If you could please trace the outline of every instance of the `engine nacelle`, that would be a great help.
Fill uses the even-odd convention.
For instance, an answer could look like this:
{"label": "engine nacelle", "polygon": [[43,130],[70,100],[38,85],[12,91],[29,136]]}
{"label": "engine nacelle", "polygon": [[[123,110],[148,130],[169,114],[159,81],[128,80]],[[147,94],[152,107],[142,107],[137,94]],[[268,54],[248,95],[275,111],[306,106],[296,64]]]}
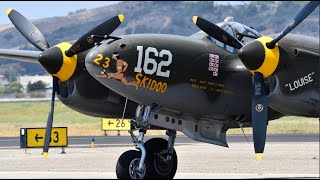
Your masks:
{"label": "engine nacelle", "polygon": [[[68,80],[64,82],[59,82],[59,86],[57,90],[57,94],[62,103],[74,110],[87,115],[96,117],[115,118],[121,118],[124,109],[125,103],[125,98],[107,88],[93,78],[90,74],[85,71],[82,71]],[[135,102],[128,100],[127,109],[126,108],[125,118],[133,118],[135,114],[135,110],[137,106]]]}
{"label": "engine nacelle", "polygon": [[315,117],[315,118],[319,117],[319,103],[320,91],[319,89],[311,88],[306,89],[300,92],[301,93],[290,94],[283,92],[283,88],[280,88],[281,84],[279,79],[276,75],[271,81],[270,88],[270,93],[268,97],[269,101],[269,105],[276,110],[285,114],[289,114],[291,115],[298,116]]}

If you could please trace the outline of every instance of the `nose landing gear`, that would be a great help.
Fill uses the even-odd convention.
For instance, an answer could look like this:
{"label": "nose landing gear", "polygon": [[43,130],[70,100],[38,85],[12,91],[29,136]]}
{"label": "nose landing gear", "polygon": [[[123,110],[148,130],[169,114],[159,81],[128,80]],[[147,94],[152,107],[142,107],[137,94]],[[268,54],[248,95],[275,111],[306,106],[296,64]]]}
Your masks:
{"label": "nose landing gear", "polygon": [[[160,138],[154,138],[147,141],[143,144],[144,135],[146,132],[148,125],[148,121],[150,118],[152,113],[151,106],[146,106],[144,109],[143,117],[141,111],[143,107],[139,105],[137,108],[137,111],[135,121],[131,123],[135,126],[135,130],[130,130],[129,132],[132,138],[136,148],[140,151],[132,150],[127,151],[120,156],[117,163],[116,168],[116,172],[118,179],[172,179],[175,175],[177,168],[177,157],[176,152],[174,148],[174,144],[176,136],[176,130],[167,130],[167,134],[169,137],[168,141],[164,139]],[[137,138],[132,132],[139,129],[139,135]]]}
{"label": "nose landing gear", "polygon": [[119,179],[143,179],[145,176],[145,165],[143,166],[144,170],[142,172],[137,169],[139,167],[140,157],[141,155],[139,151],[131,150],[129,150],[122,154],[118,160],[116,167],[116,172],[118,180]]}
{"label": "nose landing gear", "polygon": [[171,130],[167,130],[167,135],[169,135],[169,139],[168,141],[164,139],[160,138],[154,138],[149,140],[145,142],[145,147],[148,153],[146,159],[146,163],[150,170],[150,172],[149,176],[155,179],[172,179],[175,175],[177,168],[177,157],[175,149],[173,148],[176,132],[176,131]]}

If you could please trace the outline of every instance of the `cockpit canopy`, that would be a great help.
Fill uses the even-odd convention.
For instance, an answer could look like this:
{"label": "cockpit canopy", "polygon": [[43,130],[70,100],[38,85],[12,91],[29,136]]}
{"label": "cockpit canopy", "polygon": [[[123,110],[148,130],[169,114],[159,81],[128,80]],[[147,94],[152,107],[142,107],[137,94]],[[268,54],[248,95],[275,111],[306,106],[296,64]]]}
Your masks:
{"label": "cockpit canopy", "polygon": [[[231,16],[227,17],[226,17],[223,22],[217,23],[216,25],[220,27],[237,39],[241,42],[245,44],[247,43],[245,42],[252,40],[252,39],[256,39],[262,36],[262,35],[251,27],[249,27],[243,24],[236,22],[233,21],[233,17],[229,17]],[[207,37],[207,38],[216,44],[225,49],[231,52],[235,53],[238,50],[225,44],[217,40],[210,36]],[[248,38],[250,39],[244,39],[244,37]]]}
{"label": "cockpit canopy", "polygon": [[261,37],[262,35],[251,27],[249,27],[243,24],[238,23],[233,21],[233,17],[226,17],[224,21],[224,22],[218,24],[221,28],[227,30],[230,28],[232,30],[232,34],[230,30],[226,32],[228,32],[235,37],[240,41],[241,41],[243,37],[247,37],[256,39],[257,38]]}

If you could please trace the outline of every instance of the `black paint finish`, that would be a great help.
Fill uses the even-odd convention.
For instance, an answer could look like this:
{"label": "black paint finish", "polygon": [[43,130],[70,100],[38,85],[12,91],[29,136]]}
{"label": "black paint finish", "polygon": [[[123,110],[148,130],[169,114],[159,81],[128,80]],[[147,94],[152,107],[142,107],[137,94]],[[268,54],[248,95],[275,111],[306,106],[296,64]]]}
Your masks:
{"label": "black paint finish", "polygon": [[[197,116],[212,116],[223,113],[226,117],[234,115],[250,115],[252,89],[251,74],[245,69],[237,56],[217,46],[209,40],[198,40],[181,36],[167,35],[157,35],[143,34],[124,36],[120,39],[110,44],[105,43],[92,49],[88,54],[86,58],[86,67],[91,75],[105,86],[118,93],[140,104],[150,104],[154,103],[173,110]],[[169,50],[172,54],[172,63],[167,67],[163,67],[162,71],[170,70],[170,77],[163,77],[152,74],[146,74],[143,69],[140,76],[139,74],[140,81],[146,76],[146,82],[138,87],[138,91],[134,86],[128,86],[112,78],[107,78],[95,77],[95,74],[100,74],[103,69],[106,74],[116,72],[116,61],[112,59],[112,52],[118,52],[123,60],[128,64],[127,72],[129,76],[124,76],[128,82],[135,82],[139,73],[133,70],[137,65],[139,52],[136,46],[143,46],[142,67],[145,60],[146,50],[149,47],[154,47],[159,52],[162,50]],[[305,72],[295,60],[294,51],[287,50],[286,46],[292,46],[292,43],[285,43],[286,39],[293,39],[301,37],[296,35],[288,35],[279,42],[282,53],[279,66],[274,74],[279,77],[283,76],[280,81],[280,87],[283,89],[285,85],[282,81],[289,81],[298,72],[287,71],[286,68],[300,68],[300,71]],[[209,54],[219,55],[219,67],[218,76],[214,76],[208,69],[209,63]],[[159,82],[166,83],[169,85],[163,94],[147,88],[150,79]],[[103,61],[98,65],[92,62],[98,54],[102,54],[104,58],[110,58],[109,68],[102,68]],[[314,116],[315,107],[314,104],[306,103],[309,112],[304,112],[303,115]],[[151,52],[148,57],[155,59],[158,64],[168,57],[159,58]],[[314,92],[312,89],[310,92],[303,96],[305,101],[311,97]],[[275,109],[288,114],[292,113],[298,115],[300,115],[294,112],[283,111],[281,106],[277,106]],[[296,106],[299,107],[299,102],[293,102],[282,106]],[[303,45],[295,43],[297,46],[305,49]],[[276,107],[271,99],[270,106]],[[311,64],[310,67],[316,67],[316,64]],[[124,47],[120,47],[122,43],[127,45]],[[268,82],[266,87],[271,87]],[[153,68],[149,64],[148,69]],[[317,77],[314,82],[318,82]],[[314,69],[315,73],[319,71]]]}
{"label": "black paint finish", "polygon": [[[218,47],[209,41],[207,42],[179,36],[167,35],[145,35],[133,35],[122,37],[122,39],[108,45],[103,44],[89,52],[86,59],[86,66],[90,74],[107,87],[123,96],[125,96],[134,101],[143,104],[150,104],[155,103],[173,110],[202,116],[218,114],[246,114],[250,113],[250,101],[245,100],[251,98],[251,75],[246,69],[239,71],[229,65],[236,62],[240,63],[240,60],[234,56],[232,60],[226,58],[230,53]],[[99,54],[103,54],[103,58],[112,57],[112,52],[116,51],[120,53],[121,58],[129,64],[127,71],[129,73],[128,82],[132,82],[136,80],[135,78],[138,73],[133,71],[137,64],[138,55],[137,46],[143,46],[143,53],[149,47],[155,47],[158,52],[162,50],[168,50],[173,54],[172,62],[166,70],[170,70],[170,78],[156,76],[156,74],[148,75],[142,71],[142,77],[146,77],[159,82],[167,83],[168,87],[164,93],[156,92],[140,86],[137,91],[134,86],[127,86],[113,79],[95,77],[94,73],[99,75],[104,68],[92,62]],[[213,76],[212,72],[208,70],[209,64],[209,54],[219,55],[219,72],[218,76]],[[106,73],[111,73],[116,72],[116,61],[111,59],[110,66],[106,69]],[[128,45],[121,50],[119,47],[120,43]],[[161,63],[161,58],[156,58],[150,55],[150,57],[156,59],[157,63]],[[246,80],[238,80],[240,76]],[[242,102],[242,104],[236,103],[237,101]],[[238,72],[232,74],[233,70]]]}
{"label": "black paint finish", "polygon": [[63,56],[62,51],[57,47],[55,46],[41,53],[38,57],[38,59],[40,63],[46,70],[49,74],[55,74],[61,69],[63,62]]}

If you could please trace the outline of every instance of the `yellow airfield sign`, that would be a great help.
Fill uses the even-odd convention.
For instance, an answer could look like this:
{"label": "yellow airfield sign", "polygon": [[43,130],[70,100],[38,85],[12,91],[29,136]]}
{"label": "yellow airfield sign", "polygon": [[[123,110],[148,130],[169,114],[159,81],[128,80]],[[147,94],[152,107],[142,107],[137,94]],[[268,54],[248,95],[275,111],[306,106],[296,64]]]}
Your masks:
{"label": "yellow airfield sign", "polygon": [[110,131],[121,130],[129,130],[131,129],[131,125],[129,119],[123,119],[125,120],[120,119],[108,118],[102,118],[101,123],[102,130]]}
{"label": "yellow airfield sign", "polygon": [[[26,146],[27,148],[38,147],[43,147],[44,145],[45,134],[46,128],[25,128],[26,134]],[[50,142],[50,147],[65,147],[68,145],[67,134],[67,127],[53,127],[52,130]]]}

